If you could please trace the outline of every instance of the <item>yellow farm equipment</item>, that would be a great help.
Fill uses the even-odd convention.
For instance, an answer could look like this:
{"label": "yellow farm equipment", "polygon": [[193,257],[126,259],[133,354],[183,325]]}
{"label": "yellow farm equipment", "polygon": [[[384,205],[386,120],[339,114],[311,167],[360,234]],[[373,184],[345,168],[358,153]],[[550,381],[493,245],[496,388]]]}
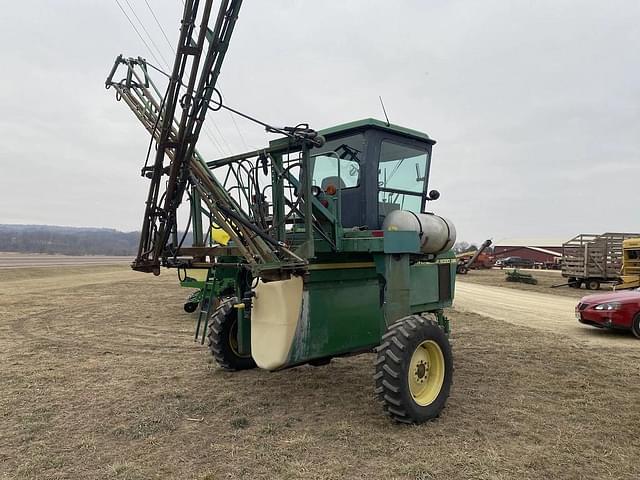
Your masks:
{"label": "yellow farm equipment", "polygon": [[621,283],[615,287],[616,290],[640,287],[640,238],[630,238],[623,241],[623,253]]}

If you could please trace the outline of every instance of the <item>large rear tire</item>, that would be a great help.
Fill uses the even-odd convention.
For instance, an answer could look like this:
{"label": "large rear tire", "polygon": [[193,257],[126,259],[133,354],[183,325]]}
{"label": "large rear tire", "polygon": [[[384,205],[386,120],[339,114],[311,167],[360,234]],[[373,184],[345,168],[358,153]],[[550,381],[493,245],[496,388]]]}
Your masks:
{"label": "large rear tire", "polygon": [[421,423],[438,417],[445,405],[452,384],[453,364],[451,347],[446,334],[436,321],[419,315],[412,315],[402,318],[387,328],[387,332],[382,338],[382,343],[377,349],[375,381],[377,398],[381,401],[384,411],[395,421],[405,423]]}
{"label": "large rear tire", "polygon": [[239,355],[238,350],[237,327],[237,311],[233,306],[239,302],[235,296],[222,301],[218,307],[209,318],[208,329],[209,350],[221,368],[230,371],[235,371],[255,368],[256,364],[251,355]]}

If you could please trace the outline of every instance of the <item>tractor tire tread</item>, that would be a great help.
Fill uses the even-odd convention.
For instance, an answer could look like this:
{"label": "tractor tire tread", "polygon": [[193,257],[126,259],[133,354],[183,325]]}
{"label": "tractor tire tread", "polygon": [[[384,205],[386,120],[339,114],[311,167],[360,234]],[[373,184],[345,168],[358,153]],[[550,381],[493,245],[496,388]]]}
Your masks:
{"label": "tractor tire tread", "polygon": [[395,355],[391,349],[387,349],[385,352],[386,356],[390,359],[395,363],[399,365],[401,363],[401,359],[399,356]]}
{"label": "tractor tire tread", "polygon": [[[384,412],[396,422],[409,424],[418,423],[438,417],[443,407],[450,388],[453,367],[451,357],[451,347],[447,337],[442,328],[432,314],[426,315],[410,315],[395,322],[388,327],[387,331],[382,337],[382,345],[376,349],[377,355],[374,362],[376,371],[373,377],[375,384],[375,392],[377,399],[381,404]],[[437,400],[429,411],[426,418],[421,414],[414,415],[411,410],[415,411],[414,406],[407,403],[407,394],[411,399],[411,394],[403,390],[408,388],[406,381],[402,376],[406,375],[408,364],[413,353],[415,342],[423,338],[438,338],[437,342],[445,342],[441,346],[448,361],[445,366],[449,371],[443,389],[444,401]]]}
{"label": "tractor tire tread", "polygon": [[410,333],[402,326],[401,325],[398,329],[398,331],[402,333],[403,336],[407,339],[411,338],[410,337]]}
{"label": "tractor tire tread", "polygon": [[402,401],[397,398],[395,398],[387,394],[386,393],[383,397],[384,401],[391,404],[396,406],[397,407],[401,407],[402,405]]}
{"label": "tractor tire tread", "polygon": [[399,393],[400,389],[398,385],[393,385],[389,382],[387,380],[383,380],[380,388],[386,389],[396,394]]}
{"label": "tractor tire tread", "polygon": [[233,313],[233,306],[239,301],[234,297],[230,297],[223,300],[218,307],[210,316],[208,322],[208,345],[210,352],[220,367],[225,370],[230,371],[235,371],[255,368],[256,364],[251,357],[239,357],[231,351],[229,344],[229,331],[233,322],[229,315]]}
{"label": "tractor tire tread", "polygon": [[384,356],[384,355],[377,357],[374,363],[376,366],[385,362],[386,360]]}
{"label": "tractor tire tread", "polygon": [[404,351],[406,349],[405,345],[401,342],[395,337],[394,336],[391,340],[391,341],[400,351]]}
{"label": "tractor tire tread", "polygon": [[395,371],[390,367],[386,364],[385,363],[382,367],[383,370],[390,376],[395,379],[398,379],[399,377],[399,373]]}

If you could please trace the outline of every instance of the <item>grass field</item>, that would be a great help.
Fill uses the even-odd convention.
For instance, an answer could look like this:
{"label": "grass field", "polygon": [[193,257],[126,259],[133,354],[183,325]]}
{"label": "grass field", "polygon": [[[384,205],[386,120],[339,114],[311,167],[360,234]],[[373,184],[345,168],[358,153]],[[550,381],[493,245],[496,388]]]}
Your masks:
{"label": "grass field", "polygon": [[567,479],[640,478],[640,421],[640,353],[584,344],[539,331],[452,310],[455,375],[450,400],[440,419],[418,427],[397,426],[384,417],[373,396],[372,355],[335,360],[328,366],[316,368],[308,366],[275,373],[256,370],[237,373],[225,373],[212,363],[205,349],[192,341],[194,317],[181,311],[186,291],[179,288],[173,275],[154,276],[130,272],[125,266],[4,270],[0,286],[0,479],[128,479],[167,478],[194,479],[261,478],[472,479],[555,478]]}

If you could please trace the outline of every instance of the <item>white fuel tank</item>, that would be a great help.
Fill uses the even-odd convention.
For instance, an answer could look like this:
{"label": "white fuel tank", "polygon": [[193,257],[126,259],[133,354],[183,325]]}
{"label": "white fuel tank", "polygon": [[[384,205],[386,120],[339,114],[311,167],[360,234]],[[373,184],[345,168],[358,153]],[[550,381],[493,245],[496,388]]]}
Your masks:
{"label": "white fuel tank", "polygon": [[455,227],[451,221],[443,217],[430,213],[414,213],[409,211],[399,210],[392,210],[385,218],[382,228],[384,230],[413,231],[419,232],[421,244],[421,249],[423,253],[436,254],[449,250],[454,244],[456,240],[456,232]]}

